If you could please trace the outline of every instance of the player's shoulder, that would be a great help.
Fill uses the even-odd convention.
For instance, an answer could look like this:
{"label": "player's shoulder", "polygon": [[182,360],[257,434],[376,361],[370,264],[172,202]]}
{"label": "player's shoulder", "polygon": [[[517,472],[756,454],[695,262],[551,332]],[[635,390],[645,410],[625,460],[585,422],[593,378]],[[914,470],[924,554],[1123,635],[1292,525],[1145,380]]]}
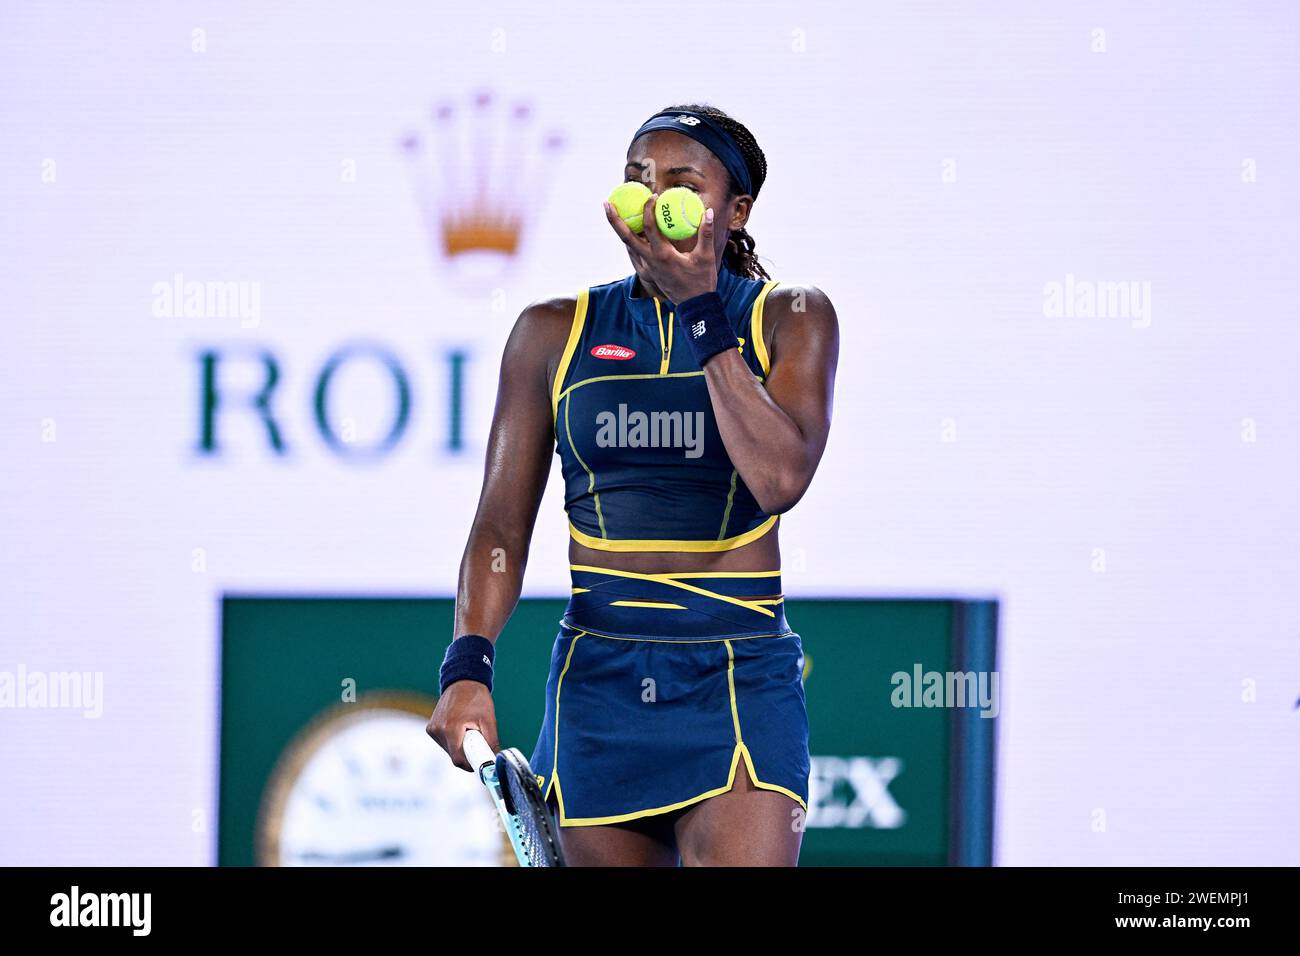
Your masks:
{"label": "player's shoulder", "polygon": [[764,320],[775,335],[781,326],[798,327],[805,331],[818,330],[834,334],[838,328],[838,319],[834,306],[829,297],[821,288],[810,284],[790,283],[781,281],[769,291],[764,306]]}
{"label": "player's shoulder", "polygon": [[545,325],[571,321],[575,314],[579,298],[578,294],[561,294],[537,299],[527,305],[520,314],[519,321],[539,325]]}
{"label": "player's shoulder", "polygon": [[567,338],[578,307],[579,296],[575,294],[561,294],[537,299],[527,305],[518,315],[511,337],[519,343],[526,342],[533,345],[556,341],[563,343]]}
{"label": "player's shoulder", "polygon": [[810,284],[803,284],[780,281],[769,291],[766,301],[766,308],[784,313],[802,314],[811,311],[834,313],[834,308],[828,295],[818,287]]}

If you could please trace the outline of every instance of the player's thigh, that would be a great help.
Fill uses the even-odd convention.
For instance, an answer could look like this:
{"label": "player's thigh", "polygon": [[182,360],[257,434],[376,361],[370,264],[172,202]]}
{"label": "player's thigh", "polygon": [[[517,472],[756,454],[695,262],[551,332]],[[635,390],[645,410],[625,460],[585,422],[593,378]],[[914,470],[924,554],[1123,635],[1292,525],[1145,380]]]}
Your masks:
{"label": "player's thigh", "polygon": [[560,828],[559,836],[567,866],[677,866],[678,856],[671,821],[651,818],[626,824],[618,824]]}
{"label": "player's thigh", "polygon": [[675,831],[683,866],[797,866],[805,814],[798,803],[784,793],[755,787],[743,763],[738,768],[733,789],[701,802],[684,813],[676,822]]}

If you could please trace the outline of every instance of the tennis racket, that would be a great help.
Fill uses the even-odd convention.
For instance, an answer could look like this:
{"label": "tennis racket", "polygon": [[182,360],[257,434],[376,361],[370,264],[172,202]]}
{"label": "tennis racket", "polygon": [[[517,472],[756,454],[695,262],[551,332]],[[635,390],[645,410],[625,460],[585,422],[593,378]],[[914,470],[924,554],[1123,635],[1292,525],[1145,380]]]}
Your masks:
{"label": "tennis racket", "polygon": [[496,755],[478,730],[469,729],[464,736],[463,747],[466,757],[491,795],[521,867],[559,867],[565,865],[553,820],[536,779],[527,760],[518,749],[509,748]]}

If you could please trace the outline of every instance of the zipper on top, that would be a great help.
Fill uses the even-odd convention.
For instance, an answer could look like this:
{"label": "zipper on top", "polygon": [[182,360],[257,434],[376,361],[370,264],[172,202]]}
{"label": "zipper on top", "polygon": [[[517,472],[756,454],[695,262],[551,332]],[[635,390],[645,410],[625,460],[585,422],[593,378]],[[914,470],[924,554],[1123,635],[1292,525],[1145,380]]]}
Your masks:
{"label": "zipper on top", "polygon": [[669,311],[668,318],[667,331],[665,336],[664,320],[658,297],[654,298],[661,348],[661,366],[659,372],[660,376],[666,374],[670,363],[675,313]]}

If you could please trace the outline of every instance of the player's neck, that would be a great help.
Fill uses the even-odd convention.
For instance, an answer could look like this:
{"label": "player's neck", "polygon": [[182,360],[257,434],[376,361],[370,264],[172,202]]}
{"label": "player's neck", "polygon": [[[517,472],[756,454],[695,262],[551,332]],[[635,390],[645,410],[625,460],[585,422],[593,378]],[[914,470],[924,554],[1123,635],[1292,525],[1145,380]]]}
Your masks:
{"label": "player's neck", "polygon": [[632,298],[638,298],[653,297],[665,300],[668,298],[651,282],[647,283],[638,275],[634,283],[632,294]]}

